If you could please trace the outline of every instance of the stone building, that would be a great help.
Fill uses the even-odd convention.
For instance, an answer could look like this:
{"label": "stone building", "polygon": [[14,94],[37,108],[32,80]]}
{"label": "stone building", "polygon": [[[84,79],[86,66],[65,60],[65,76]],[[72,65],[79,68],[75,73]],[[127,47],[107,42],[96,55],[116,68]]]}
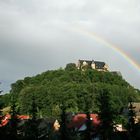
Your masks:
{"label": "stone building", "polygon": [[104,62],[91,60],[92,61],[88,60],[78,60],[77,67],[79,69],[84,70],[88,68],[94,69],[100,71],[109,71],[109,69],[108,65]]}

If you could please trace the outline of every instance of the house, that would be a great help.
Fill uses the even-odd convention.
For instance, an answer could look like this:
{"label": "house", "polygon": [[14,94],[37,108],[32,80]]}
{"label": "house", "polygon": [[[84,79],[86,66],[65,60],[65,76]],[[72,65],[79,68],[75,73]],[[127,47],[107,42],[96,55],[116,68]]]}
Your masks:
{"label": "house", "polygon": [[[135,122],[135,123],[139,123],[140,121],[140,102],[131,102],[132,108],[135,114],[134,116]],[[130,106],[130,102],[127,107],[122,108],[122,109],[121,113],[125,116],[128,117],[129,120],[129,114]]]}
{"label": "house", "polygon": [[[4,116],[0,116],[1,120],[0,127],[6,126],[9,122],[11,118],[11,116],[12,115],[8,114]],[[28,120],[29,118],[29,116],[27,115],[17,115],[17,119],[22,120]]]}
{"label": "house", "polygon": [[[79,114],[74,115],[69,122],[67,126],[68,129],[73,131],[77,133],[79,135],[77,136],[83,137],[85,132],[86,132],[87,128],[87,126],[89,123],[89,121],[87,117],[87,114],[83,113],[79,113]],[[90,114],[90,134],[92,138],[92,140],[99,140],[98,133],[98,132],[100,125],[100,121],[97,114]]]}
{"label": "house", "polygon": [[[27,115],[17,115],[16,117],[18,120],[16,126],[17,124],[16,128],[18,137],[22,139],[22,138],[27,137],[31,135],[30,132],[33,126],[35,126],[38,132],[38,134],[37,134],[39,139],[48,139],[48,137],[51,137],[52,133],[55,133],[55,135],[58,135],[58,131],[60,127],[60,125],[58,121],[59,120],[57,120],[53,118],[39,118],[35,121],[31,121],[31,118]],[[4,116],[0,116],[1,121],[0,125],[0,129],[1,127],[6,128],[8,128],[6,132],[6,135],[9,135],[10,131],[9,130],[11,129],[11,125],[10,120],[11,120],[11,116],[12,115],[8,114]],[[33,124],[33,125],[30,124],[34,123]],[[34,131],[34,128],[33,129]]]}
{"label": "house", "polygon": [[91,60],[92,61],[88,60],[78,60],[77,67],[79,69],[84,70],[88,68],[95,69],[99,71],[109,71],[109,69],[108,65],[104,62]]}
{"label": "house", "polygon": [[140,120],[140,103],[138,102],[133,102],[132,104],[134,108],[135,114],[136,115],[135,118],[135,123],[138,123]]}
{"label": "house", "polygon": [[60,129],[60,125],[58,121],[59,120],[55,120],[54,125],[53,123],[53,127],[54,131],[58,131]]}
{"label": "house", "polygon": [[[81,131],[85,131],[87,129],[86,125],[87,119],[87,115],[82,113],[83,114],[78,114],[74,116],[73,117],[70,123],[69,122],[68,128],[73,128],[77,131],[80,132]],[[100,121],[97,114],[90,114],[90,118],[91,122],[95,129],[96,128],[99,126],[100,122]]]}
{"label": "house", "polygon": [[[86,126],[87,120],[87,115],[83,113],[82,114],[78,114],[74,116],[73,117],[71,121],[72,122],[69,122],[68,128],[72,128],[77,131],[80,132],[84,132],[87,128],[87,124]],[[101,124],[101,122],[97,114],[90,114],[90,118],[92,130],[93,133],[96,133],[98,130]],[[125,131],[125,128],[124,130],[122,124],[115,124],[114,127],[114,131],[116,131],[120,132]]]}

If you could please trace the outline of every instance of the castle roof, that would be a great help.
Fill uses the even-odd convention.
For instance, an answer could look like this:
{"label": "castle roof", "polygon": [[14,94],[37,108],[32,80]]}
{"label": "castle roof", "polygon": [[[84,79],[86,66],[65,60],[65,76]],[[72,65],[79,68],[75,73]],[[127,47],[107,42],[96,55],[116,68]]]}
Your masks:
{"label": "castle roof", "polygon": [[94,60],[95,66],[96,68],[101,69],[105,66],[105,62],[95,61]]}

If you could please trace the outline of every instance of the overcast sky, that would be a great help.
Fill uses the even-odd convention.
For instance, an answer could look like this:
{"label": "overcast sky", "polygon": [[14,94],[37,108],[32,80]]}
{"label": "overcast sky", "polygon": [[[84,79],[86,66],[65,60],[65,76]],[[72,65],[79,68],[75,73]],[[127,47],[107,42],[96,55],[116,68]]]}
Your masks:
{"label": "overcast sky", "polygon": [[10,88],[10,84],[27,76],[32,76],[51,69],[57,69],[61,67],[65,67],[66,64],[72,62],[76,63],[78,59],[91,59],[103,61],[109,65],[110,69],[120,71],[125,79],[136,88],[140,88],[140,71],[130,64],[118,53],[95,39],[84,34],[85,31],[96,34],[104,38],[106,41],[116,45],[131,57],[136,62],[140,64],[139,50],[140,46],[140,1],[138,0],[0,0],[0,82],[3,82],[0,86],[6,93]]}

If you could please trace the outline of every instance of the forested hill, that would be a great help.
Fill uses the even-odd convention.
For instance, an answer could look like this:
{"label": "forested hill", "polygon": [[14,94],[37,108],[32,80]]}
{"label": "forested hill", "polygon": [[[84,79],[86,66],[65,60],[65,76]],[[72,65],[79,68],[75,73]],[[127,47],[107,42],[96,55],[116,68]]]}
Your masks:
{"label": "forested hill", "polygon": [[[56,117],[60,115],[61,107],[64,104],[67,112],[85,112],[87,108],[87,104],[89,104],[89,109],[91,112],[95,112],[99,109],[96,106],[96,96],[101,93],[101,89],[106,89],[110,93],[111,99],[114,109],[119,111],[122,107],[127,106],[130,99],[137,102],[140,98],[140,94],[139,90],[134,89],[133,87],[120,76],[116,74],[109,72],[100,72],[95,70],[89,69],[82,71],[77,69],[74,64],[67,64],[66,69],[51,70],[44,72],[33,77],[26,77],[22,80],[19,80],[10,87],[12,87],[10,95],[14,95],[18,109],[21,114],[30,114],[32,103],[33,96],[37,107],[38,115],[52,117]],[[5,95],[6,99],[3,97],[4,100],[8,99]]]}

